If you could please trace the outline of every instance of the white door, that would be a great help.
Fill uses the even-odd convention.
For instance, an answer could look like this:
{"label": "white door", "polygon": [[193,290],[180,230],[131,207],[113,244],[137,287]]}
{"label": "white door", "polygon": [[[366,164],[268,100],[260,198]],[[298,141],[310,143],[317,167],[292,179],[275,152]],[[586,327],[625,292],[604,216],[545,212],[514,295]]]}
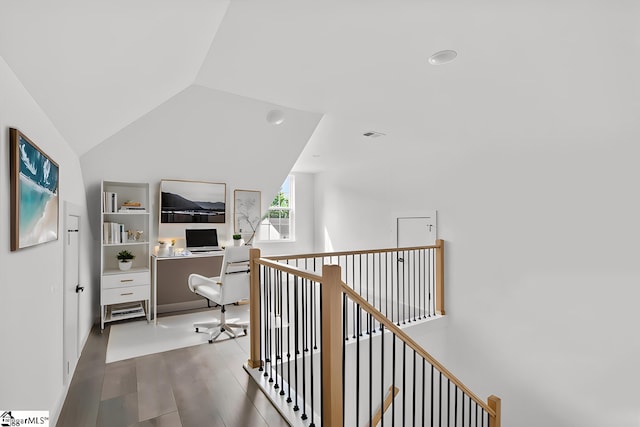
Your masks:
{"label": "white door", "polygon": [[435,245],[436,235],[436,217],[435,213],[423,216],[417,216],[397,217],[397,246],[401,248],[404,247],[410,247],[431,245]]}
{"label": "white door", "polygon": [[64,272],[64,288],[63,339],[64,343],[63,350],[63,373],[64,383],[68,384],[73,373],[79,357],[79,312],[80,294],[82,289],[79,283],[79,264],[80,218],[80,211],[78,207],[65,201]]}

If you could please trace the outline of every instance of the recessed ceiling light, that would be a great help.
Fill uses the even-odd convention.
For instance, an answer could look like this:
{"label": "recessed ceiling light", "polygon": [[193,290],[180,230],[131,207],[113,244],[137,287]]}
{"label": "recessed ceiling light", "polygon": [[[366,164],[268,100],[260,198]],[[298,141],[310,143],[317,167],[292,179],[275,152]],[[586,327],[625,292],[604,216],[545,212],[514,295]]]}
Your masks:
{"label": "recessed ceiling light", "polygon": [[272,110],[267,113],[267,114],[266,118],[267,122],[273,125],[279,125],[283,123],[285,119],[283,111],[279,110]]}
{"label": "recessed ceiling light", "polygon": [[435,53],[429,57],[429,63],[433,65],[440,65],[448,63],[453,61],[457,56],[457,52],[453,50],[444,50]]}

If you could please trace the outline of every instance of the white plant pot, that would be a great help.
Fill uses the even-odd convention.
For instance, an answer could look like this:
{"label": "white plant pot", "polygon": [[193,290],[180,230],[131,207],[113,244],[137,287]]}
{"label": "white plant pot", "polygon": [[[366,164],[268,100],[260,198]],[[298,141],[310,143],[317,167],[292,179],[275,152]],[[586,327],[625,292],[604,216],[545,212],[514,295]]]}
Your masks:
{"label": "white plant pot", "polygon": [[133,263],[130,261],[119,261],[118,263],[119,269],[122,271],[126,271],[131,269]]}
{"label": "white plant pot", "polygon": [[236,239],[233,240],[234,246],[242,246],[244,242],[244,240],[242,239],[234,240]]}

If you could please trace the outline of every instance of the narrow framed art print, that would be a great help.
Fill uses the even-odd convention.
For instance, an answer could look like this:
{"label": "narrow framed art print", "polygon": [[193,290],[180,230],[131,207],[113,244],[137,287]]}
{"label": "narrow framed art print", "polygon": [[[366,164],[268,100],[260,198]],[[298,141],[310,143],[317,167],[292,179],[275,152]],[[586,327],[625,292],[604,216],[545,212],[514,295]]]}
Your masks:
{"label": "narrow framed art print", "polygon": [[261,214],[261,192],[253,190],[234,190],[234,234],[240,234],[247,244],[251,243],[255,236],[262,219]]}
{"label": "narrow framed art print", "polygon": [[59,208],[59,166],[22,132],[10,127],[10,157],[11,203],[11,232],[10,245],[12,251],[56,240],[58,239]]}

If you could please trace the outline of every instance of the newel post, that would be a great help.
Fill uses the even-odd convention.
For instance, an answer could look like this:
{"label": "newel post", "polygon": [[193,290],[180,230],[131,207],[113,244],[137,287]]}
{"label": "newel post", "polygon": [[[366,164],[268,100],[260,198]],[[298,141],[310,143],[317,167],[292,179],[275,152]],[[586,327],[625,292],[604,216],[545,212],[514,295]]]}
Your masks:
{"label": "newel post", "polygon": [[342,311],[341,268],[337,265],[324,265],[322,272],[321,297],[322,347],[322,424],[330,426],[341,426],[343,422],[342,361],[343,344],[342,329]]}
{"label": "newel post", "polygon": [[445,315],[444,296],[444,265],[445,267],[444,258],[444,240],[438,239],[436,242],[436,255],[435,259],[436,279],[436,286],[435,305],[436,313],[440,315]]}
{"label": "newel post", "polygon": [[247,363],[249,368],[258,368],[262,366],[262,362],[260,359],[260,298],[260,266],[256,262],[260,257],[260,249],[256,248],[250,248],[250,323],[249,327],[250,335],[250,358]]}
{"label": "newel post", "polygon": [[488,399],[488,406],[495,412],[496,416],[490,416],[489,421],[489,427],[501,427],[501,399],[495,395],[491,395]]}

